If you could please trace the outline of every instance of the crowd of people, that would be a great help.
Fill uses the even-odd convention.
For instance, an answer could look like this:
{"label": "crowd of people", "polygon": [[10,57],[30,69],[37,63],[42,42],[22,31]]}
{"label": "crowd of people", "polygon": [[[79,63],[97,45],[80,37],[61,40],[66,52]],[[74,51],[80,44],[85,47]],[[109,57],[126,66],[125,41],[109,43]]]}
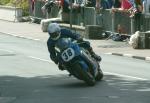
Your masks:
{"label": "crowd of people", "polygon": [[36,1],[40,1],[44,4],[42,8],[41,8],[44,15],[45,15],[47,11],[49,13],[51,12],[51,8],[55,5],[56,6],[58,6],[61,11],[61,12],[66,13],[70,13],[70,11],[71,9],[74,14],[74,12],[77,13],[81,13],[83,7],[94,7],[97,11],[101,9],[111,9],[112,11],[112,13],[117,11],[118,12],[124,12],[128,13],[130,17],[132,17],[137,14],[142,13],[150,13],[150,0],[30,0],[31,3],[30,3],[32,7],[31,8],[33,11],[34,9],[34,5]]}
{"label": "crowd of people", "polygon": [[[141,14],[148,13],[150,13],[150,0],[37,0],[43,2],[43,7],[41,9],[44,15],[48,12],[50,15],[52,10],[54,13],[54,11],[55,10],[51,8],[55,6],[59,7],[54,9],[56,9],[59,9],[63,17],[65,13],[65,17],[68,13],[68,16],[71,10],[72,10],[72,14],[82,14],[84,11],[84,7],[94,7],[96,11],[102,10],[104,9],[108,9],[112,11],[112,13],[118,12],[122,12],[127,14],[130,18],[134,17],[138,24],[137,25],[138,30],[140,30],[140,25],[138,25],[139,24],[141,24],[140,21]],[[120,24],[119,23],[115,31],[118,31],[116,32],[120,33],[124,31],[122,25]],[[33,2],[36,2],[36,0],[30,0]],[[33,6],[34,3],[32,3]],[[67,20],[69,20],[68,17]],[[53,17],[52,15],[51,17]]]}
{"label": "crowd of people", "polygon": [[150,12],[150,0],[43,0],[41,1],[45,2],[47,8],[50,8],[47,6],[48,2],[50,6],[51,6],[50,2],[54,2],[57,5],[61,7],[63,12],[70,12],[70,8],[74,9],[72,10],[75,11],[80,11],[80,8],[85,7],[95,7],[97,9],[112,9],[113,12],[116,11],[128,12],[132,14],[136,14],[134,13],[138,12],[142,13],[146,13]]}

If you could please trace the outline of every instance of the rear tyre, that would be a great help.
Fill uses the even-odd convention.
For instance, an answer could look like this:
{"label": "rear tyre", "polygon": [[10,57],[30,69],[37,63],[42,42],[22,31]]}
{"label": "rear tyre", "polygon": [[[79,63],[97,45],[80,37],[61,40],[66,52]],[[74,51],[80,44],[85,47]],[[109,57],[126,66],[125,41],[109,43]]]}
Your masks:
{"label": "rear tyre", "polygon": [[98,81],[102,80],[103,76],[103,73],[101,69],[99,68],[97,76],[95,78],[96,81]]}

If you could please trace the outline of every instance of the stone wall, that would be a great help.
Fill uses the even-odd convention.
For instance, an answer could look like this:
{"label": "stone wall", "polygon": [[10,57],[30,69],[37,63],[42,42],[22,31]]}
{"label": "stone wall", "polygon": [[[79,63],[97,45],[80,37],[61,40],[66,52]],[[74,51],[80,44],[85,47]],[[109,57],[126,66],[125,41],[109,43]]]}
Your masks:
{"label": "stone wall", "polygon": [[0,6],[0,18],[1,20],[14,21],[20,21],[20,20],[22,16],[22,9],[17,7],[18,8],[7,6]]}

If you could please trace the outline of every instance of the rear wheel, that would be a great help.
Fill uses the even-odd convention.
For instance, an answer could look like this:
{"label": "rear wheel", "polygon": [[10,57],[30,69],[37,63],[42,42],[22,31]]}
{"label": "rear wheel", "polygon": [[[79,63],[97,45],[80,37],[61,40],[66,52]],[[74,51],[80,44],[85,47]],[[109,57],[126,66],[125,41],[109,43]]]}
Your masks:
{"label": "rear wheel", "polygon": [[96,77],[95,78],[96,81],[98,81],[102,80],[103,76],[103,73],[101,69],[99,67],[98,72],[98,73]]}

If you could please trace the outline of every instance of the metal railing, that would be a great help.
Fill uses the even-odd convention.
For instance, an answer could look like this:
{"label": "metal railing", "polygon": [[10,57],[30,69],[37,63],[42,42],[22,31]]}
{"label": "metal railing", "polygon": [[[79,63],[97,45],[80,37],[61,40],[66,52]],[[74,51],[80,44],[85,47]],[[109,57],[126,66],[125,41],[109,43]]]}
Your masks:
{"label": "metal railing", "polygon": [[[121,26],[122,30],[122,32],[128,34],[132,34],[136,31],[146,31],[150,30],[150,14],[138,14],[134,16],[136,17],[130,18],[128,14],[126,13],[119,12],[111,13],[111,10],[101,10],[98,14],[96,11],[94,7],[83,7],[85,8],[80,8],[82,9],[80,13],[72,13],[72,18],[70,19],[69,20],[68,15],[62,15],[62,20],[65,20],[68,24],[72,19],[71,23],[76,25],[80,25],[84,26],[89,25],[99,25],[101,26],[107,31],[117,32],[118,30],[118,25]],[[46,18],[43,14],[41,10],[41,7],[44,5],[42,1],[38,1],[38,0],[35,3],[34,12],[29,14],[34,17],[43,19]],[[59,13],[57,12],[52,12],[57,14]]]}

